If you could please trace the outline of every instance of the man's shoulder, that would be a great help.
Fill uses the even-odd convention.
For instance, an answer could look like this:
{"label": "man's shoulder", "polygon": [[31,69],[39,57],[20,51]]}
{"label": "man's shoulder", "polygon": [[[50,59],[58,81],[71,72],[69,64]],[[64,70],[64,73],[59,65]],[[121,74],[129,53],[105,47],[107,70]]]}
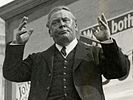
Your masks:
{"label": "man's shoulder", "polygon": [[85,43],[87,42],[79,41],[80,46],[84,47],[85,48],[92,48],[95,47],[91,44]]}
{"label": "man's shoulder", "polygon": [[48,48],[44,50],[36,52],[31,53],[30,55],[37,56],[41,56],[46,54],[50,54],[48,53],[53,51],[51,50],[55,47],[53,45]]}
{"label": "man's shoulder", "polygon": [[101,46],[92,44],[85,43],[87,42],[80,41],[79,44],[80,42],[80,46],[81,44],[83,48],[85,48],[90,51],[94,52],[98,50],[98,52],[101,48],[102,50]]}
{"label": "man's shoulder", "polygon": [[52,55],[54,51],[55,47],[55,45],[53,45],[51,46],[45,50],[37,53],[37,54],[42,56],[42,55],[46,57]]}

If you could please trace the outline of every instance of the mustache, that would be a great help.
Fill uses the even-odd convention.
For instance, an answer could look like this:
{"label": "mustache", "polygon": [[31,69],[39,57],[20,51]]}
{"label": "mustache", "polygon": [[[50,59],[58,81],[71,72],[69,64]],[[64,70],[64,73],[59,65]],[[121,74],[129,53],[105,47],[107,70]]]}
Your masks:
{"label": "mustache", "polygon": [[63,31],[59,31],[58,34],[65,34],[67,32],[71,32],[68,30],[61,30]]}
{"label": "mustache", "polygon": [[70,30],[57,30],[59,31],[55,31],[54,35],[56,36],[66,34],[68,32],[70,32]]}
{"label": "mustache", "polygon": [[66,33],[67,32],[71,32],[71,30],[67,25],[66,27],[60,28],[55,31],[55,33],[60,34]]}

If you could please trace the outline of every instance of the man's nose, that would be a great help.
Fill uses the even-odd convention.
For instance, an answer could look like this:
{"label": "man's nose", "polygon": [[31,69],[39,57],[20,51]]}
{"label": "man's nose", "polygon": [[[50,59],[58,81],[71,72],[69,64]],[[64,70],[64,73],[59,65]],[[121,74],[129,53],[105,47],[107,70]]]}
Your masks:
{"label": "man's nose", "polygon": [[62,28],[66,26],[66,24],[61,20],[60,19],[60,24],[59,28]]}

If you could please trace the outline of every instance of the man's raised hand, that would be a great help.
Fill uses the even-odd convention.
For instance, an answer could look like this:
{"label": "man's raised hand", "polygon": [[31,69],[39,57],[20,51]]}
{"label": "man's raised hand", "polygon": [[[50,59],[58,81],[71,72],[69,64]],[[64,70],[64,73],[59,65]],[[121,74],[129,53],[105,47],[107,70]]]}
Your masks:
{"label": "man's raised hand", "polygon": [[98,17],[97,21],[98,19],[98,26],[97,27],[92,29],[93,34],[97,39],[98,40],[102,42],[103,41],[105,41],[109,39],[110,37],[110,30],[106,19],[104,15],[103,13],[100,17]]}
{"label": "man's raised hand", "polygon": [[22,45],[26,43],[28,43],[26,42],[30,39],[29,38],[33,32],[33,29],[27,30],[27,25],[28,17],[25,17],[25,15],[22,19],[22,20],[19,25],[16,33],[16,39],[14,40],[13,41],[14,44],[18,44]]}

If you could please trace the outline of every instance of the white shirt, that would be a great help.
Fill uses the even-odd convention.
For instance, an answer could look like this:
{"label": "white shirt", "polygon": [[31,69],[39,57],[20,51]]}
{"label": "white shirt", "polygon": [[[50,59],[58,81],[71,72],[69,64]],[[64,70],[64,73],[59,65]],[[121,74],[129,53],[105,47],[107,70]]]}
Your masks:
{"label": "white shirt", "polygon": [[[71,51],[75,48],[78,42],[79,41],[75,38],[70,44],[66,46],[66,56],[63,55],[64,58],[66,58]],[[60,52],[63,47],[57,44],[55,44],[56,47]]]}

